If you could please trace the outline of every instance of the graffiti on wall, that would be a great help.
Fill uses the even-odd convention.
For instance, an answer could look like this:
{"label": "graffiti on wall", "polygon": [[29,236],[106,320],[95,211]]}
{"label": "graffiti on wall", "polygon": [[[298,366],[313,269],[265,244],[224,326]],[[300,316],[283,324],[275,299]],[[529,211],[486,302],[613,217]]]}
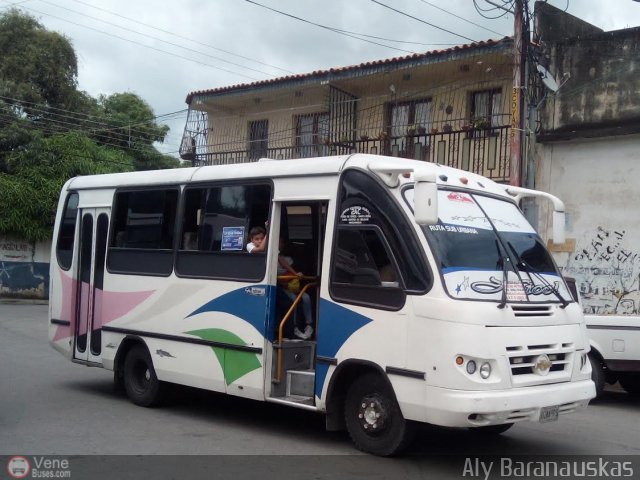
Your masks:
{"label": "graffiti on wall", "polygon": [[0,239],[0,261],[19,262],[28,262],[33,261],[34,249],[34,244],[26,241],[16,241],[5,239]]}
{"label": "graffiti on wall", "polygon": [[635,250],[629,246],[630,237],[625,230],[607,229],[599,227],[594,231],[588,232],[577,245],[575,251],[569,258],[563,270],[564,275],[575,277],[581,296],[585,313],[602,315],[613,314],[623,315],[640,314],[640,251]]}
{"label": "graffiti on wall", "polygon": [[4,238],[0,238],[0,296],[39,298],[46,298],[49,279],[48,271],[49,267],[48,263],[34,261],[35,251],[35,244],[31,242]]}

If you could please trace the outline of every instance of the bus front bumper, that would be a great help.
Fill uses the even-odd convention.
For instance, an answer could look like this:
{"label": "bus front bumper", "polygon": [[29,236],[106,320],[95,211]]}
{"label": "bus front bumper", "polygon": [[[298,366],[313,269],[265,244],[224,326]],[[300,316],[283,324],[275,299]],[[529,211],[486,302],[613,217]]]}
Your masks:
{"label": "bus front bumper", "polygon": [[[595,388],[593,382],[589,379],[587,380],[545,385],[533,386],[494,391],[467,391],[433,387],[428,387],[427,396],[426,422],[437,425],[453,427],[473,427],[530,421],[553,421],[560,415],[577,411],[586,407],[591,399],[595,397]],[[553,413],[557,406],[557,414]]]}

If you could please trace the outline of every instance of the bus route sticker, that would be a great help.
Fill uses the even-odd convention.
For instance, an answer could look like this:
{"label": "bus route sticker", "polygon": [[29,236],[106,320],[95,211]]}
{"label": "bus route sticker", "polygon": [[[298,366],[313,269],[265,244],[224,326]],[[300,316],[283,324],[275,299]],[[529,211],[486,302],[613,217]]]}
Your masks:
{"label": "bus route sticker", "polygon": [[368,223],[370,222],[372,216],[370,210],[363,206],[350,206],[341,212],[340,219],[342,223],[346,223],[350,225],[356,225]]}
{"label": "bus route sticker", "polygon": [[527,297],[523,286],[521,282],[517,281],[508,281],[507,284],[507,301],[527,301]]}
{"label": "bus route sticker", "polygon": [[244,235],[245,227],[223,227],[221,249],[223,251],[239,251],[243,250]]}

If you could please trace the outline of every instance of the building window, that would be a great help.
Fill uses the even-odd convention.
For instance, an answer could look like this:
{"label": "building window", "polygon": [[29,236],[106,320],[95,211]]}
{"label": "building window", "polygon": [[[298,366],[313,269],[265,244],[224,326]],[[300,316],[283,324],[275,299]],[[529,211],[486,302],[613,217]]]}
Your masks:
{"label": "building window", "polygon": [[477,129],[495,128],[501,126],[501,100],[502,95],[500,89],[495,89],[491,90],[487,90],[472,92],[471,97],[471,121],[473,126]]}
{"label": "building window", "polygon": [[113,233],[111,238],[107,265],[110,272],[147,275],[169,275],[172,271],[174,229],[178,199],[178,188],[169,189],[149,189],[133,191],[121,191],[116,193],[113,220]]}
{"label": "building window", "polygon": [[388,119],[390,142],[388,153],[397,156],[409,158],[413,158],[416,144],[419,143],[425,145],[429,137],[425,134],[430,132],[433,119],[433,111],[431,99],[424,99],[414,101],[390,104],[388,108]]}
{"label": "building window", "polygon": [[176,260],[176,275],[192,277],[258,281],[263,278],[265,270],[266,254],[249,254],[246,250],[250,228],[264,225],[268,218],[271,201],[271,184],[255,184],[240,184],[206,187],[186,188],[184,194],[181,239]]}
{"label": "building window", "polygon": [[250,160],[256,160],[268,156],[268,120],[249,121],[249,143],[248,148]]}
{"label": "building window", "polygon": [[296,141],[297,153],[300,158],[323,156],[328,155],[329,127],[329,113],[315,113],[315,114],[296,116]]}

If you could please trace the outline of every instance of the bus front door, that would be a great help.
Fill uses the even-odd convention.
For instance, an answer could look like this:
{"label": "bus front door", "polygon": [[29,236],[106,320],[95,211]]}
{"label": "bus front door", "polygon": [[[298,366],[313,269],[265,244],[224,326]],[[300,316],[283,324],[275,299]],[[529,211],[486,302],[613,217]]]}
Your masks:
{"label": "bus front door", "polygon": [[84,363],[101,363],[101,325],[102,295],[107,241],[109,222],[109,209],[101,208],[81,209],[80,218],[77,282],[75,331],[74,332],[74,359]]}

